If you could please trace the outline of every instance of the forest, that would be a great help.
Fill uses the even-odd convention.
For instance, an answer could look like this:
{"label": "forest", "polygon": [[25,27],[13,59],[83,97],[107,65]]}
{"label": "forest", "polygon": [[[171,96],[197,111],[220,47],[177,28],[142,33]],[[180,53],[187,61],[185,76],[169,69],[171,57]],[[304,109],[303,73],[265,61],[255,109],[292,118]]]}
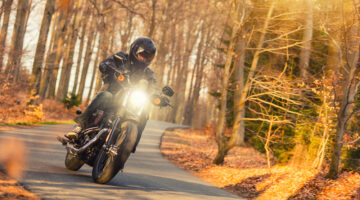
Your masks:
{"label": "forest", "polygon": [[101,61],[119,51],[128,52],[131,42],[142,35],[153,39],[157,48],[156,56],[150,67],[155,73],[158,87],[171,86],[176,93],[170,100],[174,108],[152,108],[151,119],[187,125],[194,130],[209,131],[217,146],[216,156],[211,160],[214,165],[222,165],[230,151],[239,146],[250,146],[265,155],[267,168],[277,165],[294,165],[303,166],[322,172],[327,179],[336,179],[345,171],[360,174],[360,95],[359,91],[360,81],[359,50],[360,44],[360,0],[182,0],[2,0],[0,11],[0,125],[23,124],[62,120],[72,120],[76,107],[84,109],[98,92],[103,84],[98,66]]}

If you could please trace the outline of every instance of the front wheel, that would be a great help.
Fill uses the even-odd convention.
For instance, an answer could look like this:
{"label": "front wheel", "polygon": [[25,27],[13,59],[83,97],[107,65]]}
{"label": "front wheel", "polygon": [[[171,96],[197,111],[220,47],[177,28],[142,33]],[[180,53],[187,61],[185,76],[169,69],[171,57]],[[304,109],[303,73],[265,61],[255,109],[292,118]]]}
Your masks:
{"label": "front wheel", "polygon": [[115,141],[110,141],[110,144],[114,144],[118,148],[117,155],[111,153],[102,148],[97,157],[95,161],[94,167],[92,171],[92,175],[93,179],[96,183],[104,184],[111,180],[123,167],[135,145],[138,132],[137,125],[133,122],[128,121],[121,124],[121,129],[117,128],[113,134],[117,134],[117,137],[113,137]]}

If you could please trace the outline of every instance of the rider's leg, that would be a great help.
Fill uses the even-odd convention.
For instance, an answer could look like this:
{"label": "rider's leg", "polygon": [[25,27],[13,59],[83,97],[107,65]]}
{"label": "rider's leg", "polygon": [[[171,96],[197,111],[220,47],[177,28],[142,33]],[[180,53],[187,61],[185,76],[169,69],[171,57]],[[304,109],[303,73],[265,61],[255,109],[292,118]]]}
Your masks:
{"label": "rider's leg", "polygon": [[74,120],[80,125],[82,129],[89,128],[89,124],[90,126],[92,123],[92,121],[90,121],[94,113],[98,110],[105,110],[111,105],[112,99],[112,95],[110,92],[106,91],[101,91],[103,92],[98,93],[96,97],[94,99],[82,114],[75,118]]}
{"label": "rider's leg", "polygon": [[141,138],[142,134],[143,131],[145,127],[148,120],[148,116],[143,116],[140,120],[138,124],[138,133],[137,137],[136,142],[132,151],[132,153],[135,153],[136,149],[137,146]]}
{"label": "rider's leg", "polygon": [[89,128],[93,123],[92,118],[93,118],[93,114],[98,110],[100,110],[105,111],[112,103],[112,94],[107,91],[103,91],[97,94],[97,95],[83,113],[76,117],[74,120],[79,126],[75,127],[74,130],[66,134],[65,136],[69,138],[73,138],[73,137],[77,138],[77,134],[83,129]]}

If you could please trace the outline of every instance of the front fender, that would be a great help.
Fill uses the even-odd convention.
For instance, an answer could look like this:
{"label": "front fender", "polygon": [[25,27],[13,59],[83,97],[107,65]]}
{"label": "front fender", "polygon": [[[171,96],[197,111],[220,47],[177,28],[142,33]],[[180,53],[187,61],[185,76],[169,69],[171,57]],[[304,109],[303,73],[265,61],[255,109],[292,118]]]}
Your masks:
{"label": "front fender", "polygon": [[133,121],[125,121],[121,123],[121,129],[118,133],[118,135],[115,144],[119,149],[122,149],[122,151],[131,152],[132,152],[136,145],[137,145],[138,135],[139,137],[138,130],[138,124]]}

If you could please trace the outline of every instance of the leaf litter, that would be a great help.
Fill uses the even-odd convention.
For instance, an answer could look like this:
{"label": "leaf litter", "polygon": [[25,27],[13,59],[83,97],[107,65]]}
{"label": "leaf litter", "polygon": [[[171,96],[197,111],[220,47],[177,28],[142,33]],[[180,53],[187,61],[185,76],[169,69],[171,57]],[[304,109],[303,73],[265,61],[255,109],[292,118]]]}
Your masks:
{"label": "leaf litter", "polygon": [[214,185],[247,199],[290,199],[294,200],[307,199],[353,199],[360,200],[360,174],[353,172],[344,172],[335,180],[330,180],[325,178],[326,174],[312,169],[306,166],[289,166],[276,165],[270,168],[267,167],[265,155],[248,146],[233,148],[225,158],[224,164],[218,166],[213,164],[212,161],[215,157],[217,152],[217,147],[214,136],[207,130],[175,129],[165,131],[162,138],[161,147],[162,154],[171,161],[180,167]]}

